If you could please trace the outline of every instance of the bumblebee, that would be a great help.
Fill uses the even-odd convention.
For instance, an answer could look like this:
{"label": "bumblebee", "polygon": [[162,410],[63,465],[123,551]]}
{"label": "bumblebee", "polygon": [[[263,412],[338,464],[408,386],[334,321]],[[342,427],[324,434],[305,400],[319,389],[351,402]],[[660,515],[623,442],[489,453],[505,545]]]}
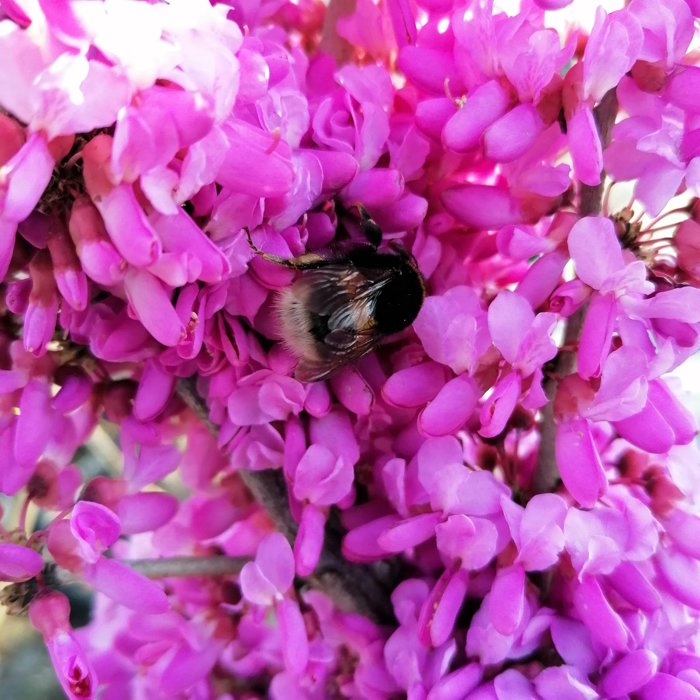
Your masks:
{"label": "bumblebee", "polygon": [[297,270],[302,273],[290,287],[281,293],[278,303],[280,329],[285,343],[299,360],[294,376],[301,381],[314,382],[328,378],[340,368],[372,351],[384,338],[407,328],[417,317],[426,294],[425,283],[413,256],[397,244],[390,244],[390,252],[380,252],[383,232],[363,207],[359,207],[360,227],[368,242],[350,246],[347,251],[326,256],[310,253],[289,259],[263,252],[255,246],[247,230],[248,240],[254,251],[268,261]]}

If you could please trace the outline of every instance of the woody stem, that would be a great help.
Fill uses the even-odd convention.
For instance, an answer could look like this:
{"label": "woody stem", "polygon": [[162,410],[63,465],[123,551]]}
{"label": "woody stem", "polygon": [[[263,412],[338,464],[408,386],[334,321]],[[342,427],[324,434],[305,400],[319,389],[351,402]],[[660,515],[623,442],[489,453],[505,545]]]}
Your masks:
{"label": "woody stem", "polygon": [[[586,310],[582,306],[567,319],[564,343],[557,356],[554,367],[544,385],[544,391],[549,401],[542,411],[538,459],[532,485],[533,494],[549,492],[555,487],[559,477],[555,451],[556,423],[553,406],[558,380],[554,377],[564,377],[576,371],[576,352],[563,348],[577,346]],[[608,91],[594,111],[594,115],[603,149],[609,144],[611,132],[617,114],[618,104],[615,89]],[[579,193],[579,217],[598,215],[602,212],[605,175],[603,171],[600,183],[594,186],[580,184]]]}

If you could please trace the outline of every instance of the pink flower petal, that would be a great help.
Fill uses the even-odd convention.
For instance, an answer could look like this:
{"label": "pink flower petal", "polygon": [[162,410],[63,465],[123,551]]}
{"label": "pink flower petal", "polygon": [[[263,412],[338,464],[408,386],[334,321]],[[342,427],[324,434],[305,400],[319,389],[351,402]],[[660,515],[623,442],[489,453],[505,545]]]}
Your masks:
{"label": "pink flower petal", "polygon": [[510,669],[498,674],[494,680],[494,688],[497,700],[531,700],[534,696],[534,692],[530,681],[521,673],[514,669]]}
{"label": "pink flower petal", "polygon": [[38,575],[43,566],[43,560],[40,554],[33,550],[20,545],[9,543],[0,543],[0,580],[4,581],[15,582],[25,581]]}
{"label": "pink flower petal", "polygon": [[17,226],[16,222],[0,218],[0,280],[4,279],[7,273],[12,257],[16,236]]}
{"label": "pink flower petal", "polygon": [[443,367],[435,362],[425,362],[396,372],[388,379],[382,388],[382,398],[392,405],[407,408],[414,408],[423,406],[436,396],[444,382],[445,374]]}
{"label": "pink flower petal", "polygon": [[44,591],[30,603],[29,614],[31,623],[43,635],[50,658],[58,679],[69,700],[78,700],[86,698],[93,698],[97,685],[97,679],[94,670],[70,627],[69,620],[70,605],[66,597],[61,593]]}
{"label": "pink flower petal", "polygon": [[323,173],[323,193],[334,193],[346,186],[353,180],[359,169],[359,165],[356,159],[351,155],[347,153],[321,150],[314,150],[313,155],[320,162]]}
{"label": "pink flower petal", "polygon": [[245,599],[257,605],[266,606],[270,606],[280,594],[276,588],[265,576],[255,562],[247,562],[243,567],[240,574],[239,581],[242,593]]}
{"label": "pink flower petal", "polygon": [[700,516],[676,508],[668,515],[663,520],[664,527],[667,535],[673,542],[675,546],[685,554],[696,559],[700,559],[700,540],[697,536],[700,526]]}
{"label": "pink flower petal", "polygon": [[121,184],[105,194],[98,196],[91,194],[94,203],[102,216],[107,231],[116,248],[126,261],[137,267],[144,267],[156,262],[162,252],[162,245],[136,197],[133,187],[127,184]]}
{"label": "pink flower petal", "polygon": [[638,691],[640,700],[659,700],[662,698],[669,698],[669,700],[700,700],[700,692],[692,685],[668,673],[657,673],[654,677],[648,684]]}
{"label": "pink flower petal", "polygon": [[510,162],[524,155],[535,142],[537,138],[544,128],[544,124],[536,108],[532,104],[526,103],[517,106],[488,127],[484,135],[484,147],[486,156],[497,162]]}
{"label": "pink flower petal", "polygon": [[489,604],[488,609],[489,617],[494,627],[500,634],[507,635],[513,634],[522,621],[525,610],[525,572],[522,566],[514,565],[502,569],[497,573],[488,598]]}
{"label": "pink flower petal", "polygon": [[20,412],[17,420],[14,444],[14,454],[18,464],[27,466],[34,465],[47,447],[52,438],[56,425],[54,412],[51,405],[51,400],[48,385],[45,380],[37,379],[31,379],[23,390],[19,405]]}
{"label": "pink flower petal", "polygon": [[264,538],[258,548],[255,561],[265,576],[275,587],[280,593],[284,593],[291,587],[294,576],[294,559],[292,550],[286,538],[279,533],[272,533]]}
{"label": "pink flower petal", "polygon": [[399,69],[409,80],[422,89],[432,94],[444,94],[445,81],[448,80],[453,90],[459,90],[461,83],[456,70],[451,52],[444,51],[430,47],[406,45],[400,50],[397,64]]}
{"label": "pink flower petal", "polygon": [[35,207],[48,184],[55,164],[44,135],[40,133],[34,133],[11,159],[0,168],[0,215],[5,221],[18,223],[26,219]]}
{"label": "pink flower petal", "polygon": [[[529,269],[516,288],[517,294],[527,300],[532,309],[536,309],[544,304],[558,285],[567,260],[566,255],[556,251],[541,256]],[[550,305],[550,310],[554,310]]]}
{"label": "pink flower petal", "polygon": [[571,666],[562,665],[543,669],[534,680],[535,689],[542,700],[597,700],[600,696],[588,682],[582,672]]}
{"label": "pink flower petal", "polygon": [[80,501],[74,506],[70,520],[70,529],[78,544],[80,554],[84,560],[90,563],[95,563],[100,557],[119,537],[121,530],[121,524],[116,514],[108,508],[100,504],[87,501]]}
{"label": "pink flower petal", "polygon": [[518,533],[519,551],[517,561],[521,563],[526,571],[543,570],[555,564],[564,545],[563,525],[567,511],[567,505],[563,498],[554,494],[537,494],[527,504],[518,528]]}
{"label": "pink flower petal", "polygon": [[679,601],[695,609],[700,608],[700,591],[696,584],[700,571],[700,561],[688,557],[669,548],[662,548],[657,552],[656,557],[659,575],[665,584],[664,588]]}
{"label": "pink flower petal", "polygon": [[556,649],[566,663],[575,667],[585,674],[590,674],[598,671],[602,660],[597,656],[594,648],[590,630],[581,621],[560,617],[555,617],[550,628],[553,642]]}
{"label": "pink flower petal", "polygon": [[229,261],[220,248],[211,241],[202,230],[183,210],[179,209],[177,214],[172,216],[156,215],[151,216],[151,223],[163,246],[164,250],[175,253],[181,253],[186,252],[194,256],[201,264],[201,272],[199,277],[202,281],[212,284],[219,282],[231,273],[231,267]]}
{"label": "pink flower petal", "polygon": [[440,474],[443,469],[450,465],[457,465],[462,468],[464,457],[462,448],[458,440],[450,435],[445,437],[431,438],[427,439],[420,447],[417,454],[418,472],[419,481],[428,492],[439,486]]}
{"label": "pink flower petal", "polygon": [[61,388],[52,400],[53,408],[63,414],[69,413],[75,410],[81,406],[92,396],[93,384],[89,377],[82,369],[76,368],[70,368],[61,380]]}
{"label": "pink flower petal", "polygon": [[613,223],[607,217],[599,217],[592,216],[582,218],[574,224],[567,239],[569,252],[576,266],[576,275],[584,282],[595,289],[600,289],[606,280],[625,266],[620,243],[615,232]]}
{"label": "pink flower petal", "polygon": [[338,457],[329,449],[323,445],[313,444],[306,450],[295,471],[293,494],[300,501],[307,500],[318,505],[330,505],[341,500],[349,493],[352,487],[354,476],[353,468],[342,457]]}
{"label": "pink flower petal", "polygon": [[579,585],[574,593],[574,605],[579,615],[594,637],[603,645],[617,651],[628,651],[629,633],[620,615],[614,610],[605,596],[596,578],[587,576]]}
{"label": "pink flower petal", "polygon": [[648,318],[661,318],[674,319],[694,324],[700,322],[700,290],[689,286],[672,289],[655,294],[642,308],[643,314]]}
{"label": "pink flower petal", "polygon": [[497,382],[492,393],[485,401],[480,411],[481,428],[478,432],[485,437],[494,437],[503,431],[507,422],[511,416],[521,392],[521,378],[517,372],[512,372]]}
{"label": "pink flower petal", "polygon": [[391,515],[382,517],[351,529],[344,537],[342,543],[342,553],[348,560],[356,562],[372,562],[387,557],[387,553],[379,544],[378,539],[383,532],[400,521],[397,515]]}
{"label": "pink flower petal", "polygon": [[175,653],[168,658],[168,663],[162,667],[162,675],[159,680],[159,685],[162,693],[172,696],[186,693],[195,683],[204,682],[212,670],[220,653],[220,643],[205,644],[202,648],[194,648],[187,644],[180,645]]}
{"label": "pink flower petal", "polygon": [[491,344],[485,315],[479,298],[473,289],[460,285],[450,289],[442,295],[427,297],[414,324],[414,329],[430,358],[449,367],[457,374],[474,369],[479,359]]}
{"label": "pink flower petal", "polygon": [[398,170],[389,168],[376,168],[358,173],[354,179],[344,190],[341,197],[348,207],[360,202],[371,211],[373,207],[385,206],[397,200],[404,191],[404,178]]}
{"label": "pink flower petal", "polygon": [[449,517],[446,521],[436,526],[436,542],[439,550],[454,560],[460,560],[463,568],[467,570],[475,570],[486,566],[496,553],[497,539],[498,535],[495,525],[488,519],[475,517],[471,518],[464,515],[455,515]]}
{"label": "pink flower petal", "polygon": [[700,112],[700,108],[693,97],[700,88],[700,68],[692,65],[681,65],[678,70],[673,72],[673,75],[667,87],[667,96],[670,101],[679,107],[692,113],[696,113]]}
{"label": "pink flower petal", "polygon": [[369,415],[374,401],[374,394],[369,384],[355,367],[344,367],[330,379],[330,385],[339,402],[352,413],[358,416],[364,416]]}
{"label": "pink flower petal", "polygon": [[523,219],[523,214],[518,203],[507,190],[496,186],[471,184],[452,186],[442,192],[441,199],[446,209],[461,222],[478,229],[494,230],[509,224],[520,223]]}
{"label": "pink flower petal", "polygon": [[644,685],[655,675],[658,665],[658,658],[650,651],[639,649],[624,656],[610,667],[606,672],[601,682],[601,688],[607,697],[621,697],[634,692]]}
{"label": "pink flower petal", "polygon": [[617,593],[630,603],[641,610],[651,613],[660,608],[662,604],[662,599],[659,591],[642,572],[640,567],[631,562],[623,562],[608,576],[608,580]]}
{"label": "pink flower petal", "polygon": [[583,410],[582,415],[591,420],[618,420],[638,413],[646,404],[648,389],[646,377],[647,367],[646,356],[639,348],[625,345],[609,355],[603,368],[600,386],[592,403]]}
{"label": "pink flower petal", "polygon": [[[252,126],[240,120],[228,119],[226,130],[229,147],[217,176],[217,181],[239,193],[249,194],[258,197],[269,197],[285,195],[290,191],[294,182],[294,173],[287,143],[273,135]],[[257,177],[250,177],[250,172],[255,172]]]}
{"label": "pink flower petal", "polygon": [[508,363],[515,364],[520,346],[525,335],[534,321],[535,316],[528,302],[522,297],[508,290],[503,290],[491,303],[488,310],[488,324],[493,342]]}
{"label": "pink flower petal", "polygon": [[386,552],[398,553],[420,544],[435,536],[435,528],[442,519],[442,515],[438,513],[426,513],[411,517],[398,523],[382,532],[378,538],[377,542]]}
{"label": "pink flower petal", "polygon": [[304,620],[296,602],[284,598],[276,607],[282,642],[282,652],[286,668],[294,675],[301,675],[306,667],[309,659],[309,647]]}
{"label": "pink flower petal", "polygon": [[421,431],[427,435],[437,437],[454,433],[467,421],[477,407],[478,399],[478,391],[475,381],[467,375],[461,375],[446,383],[440,390],[437,395],[419,415],[418,424]]}
{"label": "pink flower petal", "polygon": [[593,507],[597,500],[607,491],[607,480],[603,466],[592,438],[589,423],[581,418],[560,422],[557,428],[555,446],[557,464],[565,487],[575,500],[586,508]]}
{"label": "pink flower petal", "polygon": [[303,510],[294,544],[294,552],[296,572],[300,576],[308,576],[312,574],[318,563],[324,540],[324,530],[326,518],[323,512],[311,505],[306,505]]}
{"label": "pink flower petal", "polygon": [[597,186],[601,180],[601,172],[603,168],[603,156],[602,147],[596,124],[590,107],[584,104],[579,107],[567,121],[567,136],[573,165],[574,175],[583,183],[590,186]]}
{"label": "pink flower petal", "polygon": [[136,418],[144,422],[153,419],[164,409],[172,394],[176,380],[175,376],[165,370],[157,360],[150,360],[145,363],[134,402],[133,411]]}
{"label": "pink flower petal", "polygon": [[638,447],[648,452],[659,454],[667,452],[676,442],[676,436],[665,415],[660,410],[663,402],[657,407],[655,399],[656,392],[653,381],[649,388],[648,400],[641,411],[631,416],[614,422],[614,426],[619,435]]}
{"label": "pink flower petal", "polygon": [[432,688],[428,697],[431,700],[460,700],[469,696],[471,692],[478,686],[482,679],[483,675],[483,671],[480,664],[476,663],[470,663],[457,670],[447,674],[440,679]]}
{"label": "pink flower petal", "polygon": [[491,80],[475,88],[468,96],[466,103],[447,121],[442,132],[442,143],[448,149],[460,153],[464,153],[477,146],[485,129],[506,113],[510,100],[510,96],[497,80]]}
{"label": "pink flower petal", "polygon": [[161,282],[146,270],[131,267],[128,271],[124,281],[127,297],[138,318],[153,337],[164,345],[172,347],[177,345],[185,334],[185,329],[173,306],[169,296]]}
{"label": "pink flower petal", "polygon": [[446,97],[437,97],[422,100],[417,103],[415,110],[415,124],[419,130],[436,141],[440,141],[441,133],[452,116],[456,114],[457,108],[454,102]]}
{"label": "pink flower petal", "polygon": [[561,9],[571,4],[572,0],[535,0],[536,4],[540,7],[546,10],[554,10]]}
{"label": "pink flower petal", "polygon": [[584,51],[583,64],[583,76],[585,95],[597,101],[601,100],[608,90],[616,86],[624,75],[629,71],[641,52],[644,38],[642,29],[636,17],[631,13],[623,10],[606,14],[602,7],[598,7],[595,22]]}
{"label": "pink flower petal", "polygon": [[586,313],[579,343],[578,356],[578,374],[585,379],[599,376],[610,351],[611,343],[617,317],[618,307],[615,297],[611,294],[601,295],[596,294],[592,296]]}
{"label": "pink flower petal", "polygon": [[152,531],[166,524],[177,512],[179,503],[176,497],[170,494],[157,492],[144,492],[125,496],[119,501],[117,512],[121,525],[121,531],[125,534],[133,534]]}
{"label": "pink flower petal", "polygon": [[156,583],[118,561],[103,557],[84,571],[84,577],[94,588],[121,605],[141,613],[152,614],[158,614],[166,612],[170,606],[169,600],[161,587]]}
{"label": "pink flower petal", "polygon": [[[468,589],[468,573],[461,568],[450,574],[443,587],[439,581],[435,588],[440,588],[440,594],[436,601],[431,601],[432,594],[427,600],[423,607],[432,611],[427,626],[429,630],[430,640],[434,647],[438,647],[448,640],[453,631],[455,623]],[[446,570],[445,575],[450,571]]]}

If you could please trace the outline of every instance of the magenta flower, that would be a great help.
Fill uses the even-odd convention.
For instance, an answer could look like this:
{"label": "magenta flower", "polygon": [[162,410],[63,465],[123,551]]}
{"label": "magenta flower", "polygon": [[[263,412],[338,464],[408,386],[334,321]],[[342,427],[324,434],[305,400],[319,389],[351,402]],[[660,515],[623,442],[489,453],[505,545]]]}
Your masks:
{"label": "magenta flower", "polygon": [[435,361],[446,365],[458,374],[469,370],[473,371],[480,357],[488,347],[488,334],[486,316],[476,294],[469,287],[453,287],[440,297],[430,297],[426,300],[414,327],[425,348],[427,354]]}
{"label": "magenta flower", "polygon": [[[698,0],[633,0],[620,9],[593,6],[586,21],[569,0],[503,3],[444,0],[359,0],[350,9],[315,0],[40,2],[0,1],[0,453],[2,602],[41,632],[60,683],[68,697],[347,698],[430,700],[541,698],[698,698],[700,526],[693,363],[700,346],[700,212],[700,77],[694,42]],[[295,378],[288,331],[324,336],[323,305],[341,289],[349,319],[362,318],[355,342],[374,337],[384,304],[400,314],[403,297],[362,297],[344,267],[395,274],[391,264],[403,250],[413,256],[425,284],[425,300],[412,327],[385,337],[357,362],[342,362],[329,381],[306,383]],[[308,271],[281,261],[300,258],[313,268],[330,258],[339,283],[318,287],[281,323],[278,297]],[[92,595],[91,624],[71,631],[67,599],[56,586],[76,578]],[[377,252],[367,246],[363,207],[384,234]]]}
{"label": "magenta flower", "polygon": [[292,674],[302,674],[307,664],[309,656],[308,642],[301,613],[296,602],[284,596],[292,585],[294,574],[294,559],[290,546],[282,535],[275,533],[267,537],[259,545],[255,560],[246,564],[241,572],[241,587],[243,594],[251,603],[261,606],[274,607],[279,622],[282,640],[282,651],[286,666]]}
{"label": "magenta flower", "polygon": [[591,299],[579,347],[579,374],[585,378],[599,375],[601,367],[609,351],[620,303],[624,306],[626,299],[649,293],[654,288],[646,280],[646,267],[641,261],[625,262],[619,242],[610,219],[588,217],[579,221],[571,230],[568,240],[570,254],[575,263],[578,278],[597,292]]}
{"label": "magenta flower", "polygon": [[58,679],[64,691],[69,698],[73,699],[94,697],[97,685],[97,677],[69,624],[69,600],[60,592],[42,593],[31,603],[29,612],[30,620],[35,628],[42,634]]}
{"label": "magenta flower", "polygon": [[35,551],[18,544],[8,543],[4,543],[0,545],[0,579],[6,581],[11,581],[15,582],[27,580],[39,574],[43,565],[43,561],[40,555]]}
{"label": "magenta flower", "polygon": [[[523,381],[531,378],[535,389],[540,380],[537,369],[556,354],[556,347],[550,336],[556,319],[553,313],[544,313],[535,315],[527,301],[515,293],[504,291],[491,303],[488,313],[488,324],[493,343],[511,368],[511,372],[505,370],[494,387],[493,394],[487,398],[481,409],[481,434],[487,437],[493,437],[501,432],[511,415],[523,387]],[[537,408],[540,400],[533,391],[534,404],[532,408]]]}

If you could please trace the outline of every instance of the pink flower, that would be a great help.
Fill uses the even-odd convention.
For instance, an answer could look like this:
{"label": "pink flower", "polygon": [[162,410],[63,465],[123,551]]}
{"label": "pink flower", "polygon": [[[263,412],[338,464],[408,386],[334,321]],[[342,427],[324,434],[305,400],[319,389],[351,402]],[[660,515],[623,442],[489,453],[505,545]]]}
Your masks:
{"label": "pink flower", "polygon": [[585,378],[599,375],[601,367],[610,350],[610,344],[615,326],[619,303],[624,304],[628,296],[633,299],[651,291],[652,287],[646,280],[646,267],[641,261],[625,262],[612,222],[608,219],[600,217],[586,217],[575,224],[569,235],[568,242],[570,254],[576,265],[576,270],[578,278],[598,292],[592,299],[581,334],[579,349],[579,374]]}
{"label": "pink flower", "polygon": [[448,290],[444,295],[427,298],[414,325],[415,332],[421,340],[428,355],[434,360],[448,366],[456,373],[474,370],[480,357],[487,350],[489,339],[485,313],[475,293],[467,287],[459,286]]}
{"label": "pink flower", "polygon": [[[30,621],[43,635],[60,682],[70,697],[227,698],[232,693],[315,700],[337,697],[423,700],[628,697],[698,698],[699,537],[696,424],[677,375],[700,347],[700,258],[695,197],[700,195],[700,72],[692,51],[698,0],[633,0],[614,13],[596,7],[586,28],[565,0],[502,3],[443,0],[362,0],[338,19],[336,3],[280,0],[61,3],[0,0],[0,360],[0,489],[4,493],[0,561],[6,603],[29,606]],[[357,225],[360,204],[384,232],[375,262],[381,267],[399,244],[414,255],[426,284],[425,300],[413,328],[381,339],[374,352],[340,368],[330,381],[308,385],[295,379],[274,299],[302,273],[254,251],[341,267],[348,248],[367,243]],[[93,591],[92,623],[77,632],[70,630],[61,568]]]}
{"label": "pink flower", "polygon": [[59,682],[69,698],[74,699],[95,697],[97,678],[94,670],[69,625],[69,601],[61,592],[42,593],[30,603],[29,614],[33,626],[42,634]]}
{"label": "pink flower", "polygon": [[0,579],[6,581],[22,581],[27,580],[39,574],[43,566],[43,561],[40,554],[33,550],[17,544],[7,543],[2,543],[0,546]]}
{"label": "pink flower", "polygon": [[302,617],[296,602],[284,596],[292,584],[294,573],[294,560],[290,546],[282,535],[275,533],[265,538],[259,545],[255,560],[245,565],[241,572],[241,586],[243,594],[251,603],[263,606],[274,606],[280,626],[285,663],[290,672],[297,674],[302,673],[308,661],[308,643]]}
{"label": "pink flower", "polygon": [[[493,437],[501,432],[510,416],[520,395],[523,380],[529,378],[545,362],[553,357],[557,351],[556,346],[550,337],[556,318],[552,313],[544,313],[535,315],[529,304],[522,296],[504,290],[490,305],[488,313],[488,324],[493,343],[514,371],[510,373],[504,373],[495,385],[493,393],[482,406],[481,415],[481,434],[488,437]],[[540,382],[539,378],[535,376],[532,382]]]}

